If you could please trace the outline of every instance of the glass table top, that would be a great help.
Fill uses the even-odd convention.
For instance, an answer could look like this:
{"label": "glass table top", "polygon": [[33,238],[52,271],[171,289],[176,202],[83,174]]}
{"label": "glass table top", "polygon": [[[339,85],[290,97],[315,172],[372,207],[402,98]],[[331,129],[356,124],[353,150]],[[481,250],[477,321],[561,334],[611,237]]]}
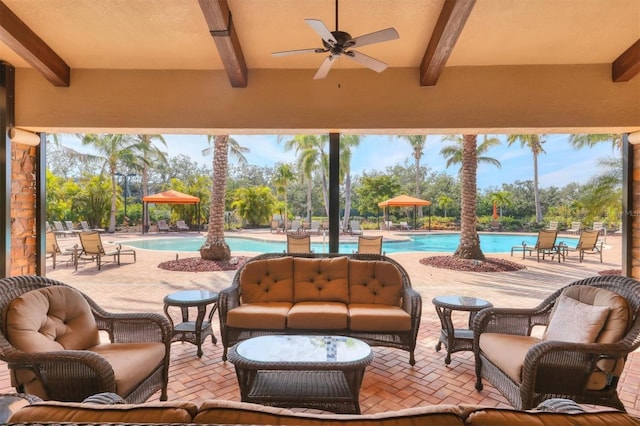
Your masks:
{"label": "glass table top", "polygon": [[248,360],[258,362],[343,362],[356,362],[371,355],[371,348],[366,343],[354,338],[339,336],[314,336],[292,335],[271,335],[252,338],[239,343],[236,350],[239,355]]}
{"label": "glass table top", "polygon": [[482,308],[491,306],[490,302],[485,300],[473,297],[452,295],[448,296],[438,296],[433,299],[434,301],[442,304],[456,306],[472,308]]}
{"label": "glass table top", "polygon": [[169,294],[165,298],[165,303],[189,303],[206,302],[210,302],[217,301],[218,293],[213,291],[205,290],[186,290]]}

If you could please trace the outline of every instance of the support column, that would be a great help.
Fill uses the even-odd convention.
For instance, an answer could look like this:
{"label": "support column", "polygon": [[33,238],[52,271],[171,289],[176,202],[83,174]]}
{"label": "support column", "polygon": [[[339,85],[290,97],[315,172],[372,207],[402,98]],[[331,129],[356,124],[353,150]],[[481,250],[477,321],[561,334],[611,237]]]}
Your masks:
{"label": "support column", "polygon": [[14,125],[15,76],[15,72],[14,67],[4,61],[0,61],[0,278],[9,276],[11,265],[11,142],[7,135],[8,128]]}
{"label": "support column", "polygon": [[40,133],[40,143],[36,148],[36,152],[35,163],[36,167],[35,174],[35,190],[36,204],[35,208],[36,220],[35,233],[36,231],[36,275],[42,276],[46,276],[46,133]]}
{"label": "support column", "polygon": [[640,163],[640,132],[636,132],[628,135],[623,135],[623,188],[622,245],[622,275],[631,277],[636,279],[640,279]]}
{"label": "support column", "polygon": [[340,219],[339,214],[340,209],[339,200],[339,145],[340,133],[329,133],[329,140],[329,214],[329,253],[339,253],[339,247]]}

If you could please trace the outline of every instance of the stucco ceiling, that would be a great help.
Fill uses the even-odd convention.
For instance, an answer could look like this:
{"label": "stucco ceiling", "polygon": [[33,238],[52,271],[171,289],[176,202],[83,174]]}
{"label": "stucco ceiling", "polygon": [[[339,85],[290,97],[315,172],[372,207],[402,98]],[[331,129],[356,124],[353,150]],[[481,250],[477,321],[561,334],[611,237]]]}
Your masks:
{"label": "stucco ceiling", "polygon": [[[176,69],[215,70],[224,67],[213,41],[198,0],[1,0],[72,69]],[[521,65],[526,64],[580,64],[611,63],[640,38],[640,0],[477,0],[445,66]],[[314,53],[276,58],[270,52],[320,46],[320,38],[303,20],[308,17],[322,20],[330,30],[335,29],[335,0],[228,0],[233,22],[248,69],[316,69],[324,57]],[[355,36],[394,26],[400,35],[400,39],[361,48],[362,52],[388,63],[390,68],[419,67],[445,0],[342,0],[339,4],[339,28]],[[0,58],[18,68],[31,66],[5,43],[0,43]],[[351,61],[341,60],[337,67],[352,68],[361,66]]]}

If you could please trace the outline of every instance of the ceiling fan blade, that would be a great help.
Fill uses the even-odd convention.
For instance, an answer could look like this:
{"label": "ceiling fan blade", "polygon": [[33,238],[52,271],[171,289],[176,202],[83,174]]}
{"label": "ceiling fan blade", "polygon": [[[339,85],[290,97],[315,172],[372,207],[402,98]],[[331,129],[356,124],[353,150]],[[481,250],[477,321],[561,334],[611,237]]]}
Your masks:
{"label": "ceiling fan blade", "polygon": [[382,30],[371,33],[357,37],[351,40],[351,43],[353,43],[353,47],[360,47],[376,43],[397,39],[399,38],[398,32],[393,28],[388,28]]}
{"label": "ceiling fan blade", "polygon": [[336,56],[330,55],[323,61],[323,62],[314,77],[314,80],[320,79],[324,79],[327,75],[332,66]]}
{"label": "ceiling fan blade", "polygon": [[313,19],[305,19],[305,22],[315,30],[321,37],[324,41],[328,42],[332,45],[336,43],[337,41],[333,35],[321,20]]}
{"label": "ceiling fan blade", "polygon": [[356,51],[351,50],[343,55],[350,59],[351,59],[372,70],[379,73],[385,70],[388,66],[387,64],[371,57]]}
{"label": "ceiling fan blade", "polygon": [[273,52],[272,55],[274,57],[278,57],[290,55],[294,54],[309,53],[320,53],[325,52],[325,50],[320,48],[310,48],[306,49],[302,49],[285,51]]}

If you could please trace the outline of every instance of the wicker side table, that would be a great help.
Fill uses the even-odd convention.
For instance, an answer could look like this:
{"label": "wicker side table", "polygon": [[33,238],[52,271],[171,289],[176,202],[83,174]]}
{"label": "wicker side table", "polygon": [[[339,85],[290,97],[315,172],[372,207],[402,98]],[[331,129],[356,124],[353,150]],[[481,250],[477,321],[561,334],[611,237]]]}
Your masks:
{"label": "wicker side table", "polygon": [[[438,343],[435,348],[439,352],[443,343],[447,349],[447,354],[445,358],[445,364],[448,365],[451,361],[451,354],[455,352],[473,350],[473,333],[472,326],[475,315],[482,309],[492,307],[491,303],[485,300],[472,297],[458,296],[437,296],[432,300],[441,323],[441,331]],[[453,311],[464,311],[469,312],[468,329],[455,329],[451,316]]]}
{"label": "wicker side table", "polygon": [[299,336],[273,335],[256,337],[240,342],[230,349],[228,360],[235,365],[242,401],[289,408],[294,407],[301,407],[318,409],[340,413],[360,414],[359,393],[366,366],[372,362],[373,356],[371,349],[366,343],[354,338],[338,336]]}
{"label": "wicker side table", "polygon": [[[173,336],[172,341],[180,341],[192,343],[197,346],[197,357],[202,357],[202,343],[207,336],[211,336],[213,344],[217,342],[211,326],[213,315],[217,309],[218,293],[206,290],[186,290],[167,295],[164,299],[164,310],[165,314],[171,323],[173,331]],[[172,318],[169,314],[169,307],[173,306],[181,308],[182,319],[181,323],[175,324]],[[195,321],[189,321],[189,307],[197,307],[197,315]],[[208,305],[213,305],[206,320],[205,318]]]}

